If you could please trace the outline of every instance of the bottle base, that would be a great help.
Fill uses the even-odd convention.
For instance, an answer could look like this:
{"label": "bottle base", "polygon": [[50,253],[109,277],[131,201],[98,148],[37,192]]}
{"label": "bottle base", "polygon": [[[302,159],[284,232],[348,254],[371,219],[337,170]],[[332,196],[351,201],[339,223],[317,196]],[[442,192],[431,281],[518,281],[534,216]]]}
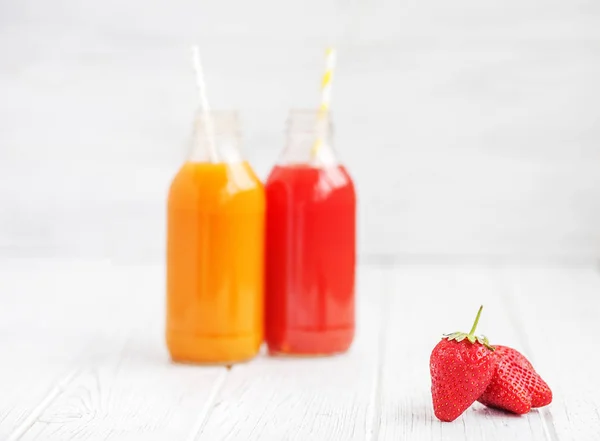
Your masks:
{"label": "bottle base", "polygon": [[267,339],[268,351],[270,355],[281,357],[299,357],[304,358],[323,357],[336,355],[344,353],[350,348],[354,337],[354,328],[338,328],[331,330],[316,331],[300,330],[289,330],[280,334],[282,337],[278,339]]}
{"label": "bottle base", "polygon": [[286,352],[269,349],[268,352],[269,356],[276,358],[304,359],[319,358],[334,357],[346,353],[348,349],[337,352],[319,353],[312,353],[290,352]]}
{"label": "bottle base", "polygon": [[226,366],[245,362],[250,360],[256,356],[260,348],[262,341],[259,335],[254,334],[235,336],[201,336],[181,333],[167,332],[167,346],[172,361],[176,363],[211,366]]}

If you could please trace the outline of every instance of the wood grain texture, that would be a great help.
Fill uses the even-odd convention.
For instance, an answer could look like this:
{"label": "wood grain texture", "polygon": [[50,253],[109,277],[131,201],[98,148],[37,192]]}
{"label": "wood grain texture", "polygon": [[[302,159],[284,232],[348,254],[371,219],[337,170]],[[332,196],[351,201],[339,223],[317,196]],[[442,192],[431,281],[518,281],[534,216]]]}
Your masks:
{"label": "wood grain texture", "polygon": [[597,341],[600,330],[600,273],[595,266],[587,268],[552,268],[506,269],[506,280],[511,296],[511,309],[519,318],[518,326],[527,350],[532,354],[532,361],[552,388],[554,396],[552,405],[542,411],[549,434],[555,436],[550,440],[573,441],[594,441],[600,438],[600,380],[598,376],[599,366],[597,352],[600,347]]}
{"label": "wood grain texture", "polygon": [[[6,355],[0,366],[0,439],[10,441],[110,441],[293,440],[379,440],[416,439],[443,440],[596,441],[600,432],[600,383],[597,378],[596,336],[600,333],[600,273],[595,266],[541,266],[408,264],[397,266],[362,266],[359,271],[358,337],[348,355],[320,359],[271,358],[261,355],[256,360],[230,369],[171,365],[164,346],[162,325],[164,277],[161,266],[152,264],[118,265],[108,262],[81,262],[37,259],[1,259],[0,266],[0,346]],[[440,423],[433,414],[430,395],[429,354],[443,332],[467,330],[480,303],[485,306],[479,329],[494,342],[512,346],[527,355],[555,392],[552,405],[519,418],[475,404],[453,423]]]}
{"label": "wood grain texture", "polygon": [[2,335],[0,347],[3,352],[0,364],[0,440],[12,440],[16,434],[22,434],[33,422],[51,401],[56,398],[77,372],[77,365],[78,357],[83,353],[82,348],[77,346],[82,342],[65,338],[60,341],[72,347],[71,351],[57,351],[56,347],[38,342],[32,343],[26,339],[14,335],[9,337]]}
{"label": "wood grain texture", "polygon": [[[79,364],[94,354],[94,346],[104,338],[119,332],[116,328],[95,335],[94,326],[82,301],[81,293],[86,291],[86,284],[102,271],[104,265],[91,265],[63,262],[44,261],[37,259],[3,259],[0,265],[0,347],[2,351],[0,366],[0,439],[5,440],[13,439],[29,427],[46,407],[55,399],[78,372]],[[102,298],[103,291],[87,290],[95,298]],[[73,277],[72,273],[79,274],[81,278]],[[110,301],[102,304],[110,306]]]}
{"label": "wood grain texture", "polygon": [[362,440],[371,439],[373,421],[378,410],[374,406],[376,385],[378,381],[379,344],[381,328],[381,300],[388,294],[389,286],[385,271],[363,267],[359,273],[358,294],[358,329],[357,337],[349,353],[337,357],[317,358],[260,358],[246,365],[234,366],[224,387],[217,399],[207,424],[200,433],[198,440],[303,440]]}
{"label": "wood grain texture", "polygon": [[15,356],[0,365],[0,433],[6,434],[2,439],[15,440],[146,440],[185,439],[205,417],[208,405],[227,372],[224,368],[201,368],[171,365],[165,348],[163,324],[164,278],[162,266],[149,265],[124,267],[105,262],[88,262],[23,260],[4,262],[0,288],[15,295],[3,297],[0,319],[3,347]]}
{"label": "wood grain texture", "polygon": [[213,389],[219,385],[226,374],[225,368],[199,368],[191,366],[174,366],[169,363],[166,351],[162,350],[161,339],[143,337],[132,338],[123,346],[114,345],[111,349],[112,355],[83,366],[80,372],[65,389],[40,415],[20,439],[24,441],[41,439],[50,441],[85,440],[156,441],[168,439],[183,440],[190,436],[197,422],[205,417],[204,409],[214,395]]}

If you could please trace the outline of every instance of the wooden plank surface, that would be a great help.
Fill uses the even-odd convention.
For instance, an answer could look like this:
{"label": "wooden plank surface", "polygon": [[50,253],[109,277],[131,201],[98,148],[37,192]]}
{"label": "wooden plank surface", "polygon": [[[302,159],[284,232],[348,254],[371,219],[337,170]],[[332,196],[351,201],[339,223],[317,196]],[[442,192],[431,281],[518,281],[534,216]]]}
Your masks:
{"label": "wooden plank surface", "polygon": [[112,349],[114,353],[83,365],[78,373],[48,407],[38,416],[34,422],[19,439],[25,441],[38,440],[59,441],[92,440],[155,441],[187,439],[198,424],[203,422],[215,390],[226,375],[225,368],[201,368],[170,364],[166,353],[158,344],[162,339],[150,338],[132,338],[124,345],[115,345]]}
{"label": "wooden plank surface", "polygon": [[[260,356],[252,362],[229,369],[171,365],[163,344],[164,273],[161,264],[123,266],[105,262],[80,262],[23,259],[2,261],[0,268],[0,342],[3,352],[0,368],[0,440],[90,441],[201,440],[385,440],[408,439],[452,440],[597,441],[600,433],[600,383],[595,374],[598,369],[596,336],[600,334],[600,274],[595,267],[534,267],[491,265],[448,265],[418,264],[385,267],[363,266],[359,272],[358,334],[352,350],[344,356],[318,359],[283,359]],[[434,417],[430,399],[429,354],[443,332],[467,330],[480,303],[486,305],[479,329],[494,342],[513,346],[526,354],[552,387],[555,394],[553,405],[521,417],[508,415],[476,404],[453,423],[441,423]]]}
{"label": "wooden plank surface", "polygon": [[0,314],[2,349],[12,356],[0,364],[0,439],[7,440],[148,440],[184,439],[203,416],[203,410],[211,399],[215,387],[225,375],[225,368],[198,368],[171,365],[165,348],[163,334],[164,271],[160,265],[118,267],[106,262],[65,262],[17,260],[3,264],[0,280],[3,296]]}
{"label": "wooden plank surface", "polygon": [[525,269],[507,268],[505,273],[507,288],[510,292],[510,308],[519,319],[519,331],[523,338],[523,342],[539,371],[553,388],[554,402],[549,408],[541,410],[551,440],[574,441],[600,439],[600,359],[598,355],[600,330],[600,274],[596,266],[580,268],[546,268],[542,267]]}
{"label": "wooden plank surface", "polygon": [[389,294],[389,279],[385,271],[363,267],[358,276],[357,337],[349,353],[341,356],[322,358],[261,358],[252,363],[233,367],[208,421],[201,433],[200,440],[297,440],[301,441],[340,440],[368,440],[375,412],[373,391],[377,382],[381,325],[382,300]]}
{"label": "wooden plank surface", "polygon": [[[0,347],[2,351],[0,358],[0,439],[5,440],[15,433],[22,433],[45,407],[61,393],[62,389],[76,374],[79,363],[90,355],[91,346],[98,341],[99,335],[92,336],[94,329],[85,308],[78,308],[85,299],[79,294],[86,291],[86,287],[78,286],[77,277],[73,277],[70,273],[78,274],[85,282],[92,282],[95,274],[102,273],[103,265],[96,263],[90,266],[33,259],[2,259],[0,266]],[[92,300],[100,297],[91,292]],[[103,335],[110,335],[113,331],[107,330]],[[65,314],[73,310],[72,316]],[[108,306],[110,301],[102,304]],[[100,285],[92,283],[96,288]]]}

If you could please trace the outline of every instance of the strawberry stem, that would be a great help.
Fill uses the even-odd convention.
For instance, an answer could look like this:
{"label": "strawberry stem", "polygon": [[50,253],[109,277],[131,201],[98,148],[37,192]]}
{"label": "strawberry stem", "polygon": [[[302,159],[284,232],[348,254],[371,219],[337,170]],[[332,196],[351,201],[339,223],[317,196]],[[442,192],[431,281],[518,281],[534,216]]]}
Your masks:
{"label": "strawberry stem", "polygon": [[477,327],[481,314],[483,307],[483,305],[481,305],[479,309],[472,327],[469,333],[469,336],[474,336],[475,331]]}
{"label": "strawberry stem", "polygon": [[474,334],[476,329],[482,312],[483,306],[480,306],[474,323],[468,335],[463,332],[456,332],[449,334],[444,334],[443,338],[452,341],[460,342],[466,339],[473,344],[478,343],[483,345],[492,351],[496,349],[489,344],[487,337],[483,336],[475,336]]}

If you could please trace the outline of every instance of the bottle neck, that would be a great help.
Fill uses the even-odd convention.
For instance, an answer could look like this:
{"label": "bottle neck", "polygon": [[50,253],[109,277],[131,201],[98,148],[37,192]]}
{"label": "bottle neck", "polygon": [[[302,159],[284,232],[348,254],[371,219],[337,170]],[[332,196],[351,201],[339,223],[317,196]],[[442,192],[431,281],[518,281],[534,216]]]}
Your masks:
{"label": "bottle neck", "polygon": [[188,161],[193,162],[234,163],[244,161],[240,152],[241,142],[241,133],[238,113],[234,111],[213,111],[208,113],[198,112],[194,119],[191,138],[189,145]]}
{"label": "bottle neck", "polygon": [[307,165],[319,167],[337,164],[337,160],[333,145],[333,126],[330,115],[325,118],[321,117],[316,111],[292,111],[288,117],[287,126],[287,143],[279,162],[282,165]]}

